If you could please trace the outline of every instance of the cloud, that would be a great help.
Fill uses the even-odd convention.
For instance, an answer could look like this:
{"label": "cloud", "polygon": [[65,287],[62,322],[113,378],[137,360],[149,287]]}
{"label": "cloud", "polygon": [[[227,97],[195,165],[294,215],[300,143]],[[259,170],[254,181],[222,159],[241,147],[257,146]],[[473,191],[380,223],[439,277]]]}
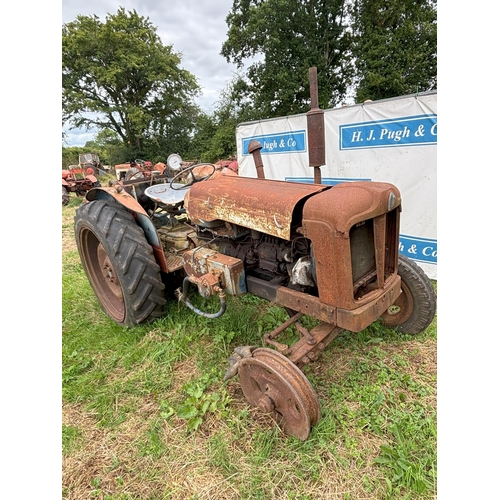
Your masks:
{"label": "cloud", "polygon": [[[199,106],[207,112],[211,111],[218,100],[220,93],[232,79],[236,71],[236,66],[227,62],[220,52],[227,35],[228,27],[225,20],[233,5],[233,0],[211,0],[210,2],[197,0],[167,0],[163,1],[151,0],[96,0],[92,1],[74,0],[62,0],[62,23],[74,21],[78,15],[90,16],[96,15],[104,22],[107,14],[115,14],[121,5],[127,11],[135,10],[140,15],[148,18],[157,29],[158,34],[165,45],[172,45],[174,52],[180,53],[182,58],[180,66],[192,73],[198,80],[202,94],[196,101]],[[87,131],[68,131],[65,144],[69,146],[83,146],[88,138]],[[95,133],[89,132],[91,140]]]}

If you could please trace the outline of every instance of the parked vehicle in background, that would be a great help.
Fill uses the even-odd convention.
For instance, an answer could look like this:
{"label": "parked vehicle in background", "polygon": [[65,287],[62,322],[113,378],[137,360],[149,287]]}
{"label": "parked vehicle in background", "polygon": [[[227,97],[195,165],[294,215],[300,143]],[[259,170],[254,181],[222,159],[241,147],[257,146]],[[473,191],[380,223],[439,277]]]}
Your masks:
{"label": "parked vehicle in background", "polygon": [[[156,173],[163,173],[166,164],[160,162],[153,165],[151,161],[147,161],[138,159],[122,164],[117,164],[114,168],[117,180],[128,180],[132,177],[137,178],[153,175]],[[140,171],[142,175],[139,174]]]}
{"label": "parked vehicle in background", "polygon": [[100,174],[99,170],[105,170],[101,164],[100,160],[98,155],[94,153],[84,153],[79,155],[79,163],[78,168],[84,170],[87,175],[93,175],[95,176]]}
{"label": "parked vehicle in background", "polygon": [[76,165],[71,165],[66,169],[62,170],[62,205],[64,206],[68,204],[70,200],[70,192],[76,193],[77,196],[84,196],[88,191],[94,187],[100,187],[101,185],[96,176],[89,172],[93,171],[90,167],[82,168]]}

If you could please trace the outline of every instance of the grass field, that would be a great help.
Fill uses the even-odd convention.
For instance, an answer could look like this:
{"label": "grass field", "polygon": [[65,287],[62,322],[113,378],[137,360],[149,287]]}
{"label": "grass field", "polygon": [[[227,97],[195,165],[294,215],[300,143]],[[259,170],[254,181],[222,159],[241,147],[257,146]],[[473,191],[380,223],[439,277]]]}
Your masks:
{"label": "grass field", "polygon": [[305,442],[286,436],[266,416],[248,406],[236,377],[223,383],[228,357],[238,345],[262,345],[263,334],[277,327],[287,316],[282,309],[250,295],[240,298],[228,297],[228,312],[219,319],[204,319],[176,302],[167,304],[165,316],[151,325],[126,330],[116,325],[104,314],[84,274],[74,242],[72,217],[81,200],[73,196],[69,205],[62,208],[62,499],[148,500],[165,499],[193,500],[210,499],[339,499],[408,499],[415,500],[436,498],[437,471],[436,442],[437,317],[426,331],[413,337],[399,335],[377,323],[357,334],[343,333],[320,356],[316,362],[303,369],[320,398],[322,417]]}

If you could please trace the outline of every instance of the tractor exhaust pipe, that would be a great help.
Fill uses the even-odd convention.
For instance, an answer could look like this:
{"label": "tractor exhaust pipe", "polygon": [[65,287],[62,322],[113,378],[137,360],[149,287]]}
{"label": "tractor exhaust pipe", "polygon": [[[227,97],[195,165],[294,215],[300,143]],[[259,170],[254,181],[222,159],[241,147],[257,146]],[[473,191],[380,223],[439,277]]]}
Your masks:
{"label": "tractor exhaust pipe", "polygon": [[257,173],[257,177],[260,179],[265,179],[264,169],[260,151],[263,148],[259,141],[254,140],[249,143],[248,148],[248,152],[252,154],[254,161],[255,166]]}
{"label": "tractor exhaust pipe", "polygon": [[308,139],[309,161],[309,166],[314,168],[314,184],[321,184],[321,172],[320,167],[325,164],[325,143],[324,120],[324,111],[319,108],[318,99],[318,89],[317,68],[312,66],[309,70],[309,77],[311,101],[311,110],[306,113],[307,119]]}

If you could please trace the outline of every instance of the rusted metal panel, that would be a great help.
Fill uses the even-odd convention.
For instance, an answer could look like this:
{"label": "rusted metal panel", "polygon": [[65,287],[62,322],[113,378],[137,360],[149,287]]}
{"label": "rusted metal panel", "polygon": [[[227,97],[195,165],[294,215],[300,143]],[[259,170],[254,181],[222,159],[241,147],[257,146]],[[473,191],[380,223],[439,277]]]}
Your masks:
{"label": "rusted metal panel", "polygon": [[202,183],[195,184],[185,196],[185,206],[192,221],[196,224],[201,224],[218,220],[222,220],[285,239],[290,239],[292,217],[295,206],[299,201],[316,193],[330,189],[331,186],[294,183],[262,179],[258,180],[251,178],[222,176],[214,180],[209,180]]}
{"label": "rusted metal panel", "polygon": [[312,197],[305,202],[303,213],[303,234],[312,241],[313,247],[319,296],[323,303],[349,310],[359,307],[370,300],[366,297],[355,299],[353,293],[353,275],[351,257],[350,230],[356,225],[385,214],[390,210],[400,206],[401,198],[399,190],[393,184],[374,182],[354,182],[337,185],[330,190]]}
{"label": "rusted metal panel", "polygon": [[186,251],[183,255],[183,263],[186,274],[198,277],[211,273],[219,277],[224,291],[232,295],[241,295],[247,292],[245,281],[245,274],[243,262],[239,259],[227,256],[210,249],[197,247],[197,249]]}
{"label": "rusted metal panel", "polygon": [[249,292],[277,303],[281,306],[307,315],[326,323],[337,325],[352,332],[359,332],[371,324],[395,302],[401,292],[401,279],[399,275],[395,274],[388,279],[384,288],[374,290],[366,295],[354,309],[350,310],[335,307],[325,303],[318,297],[281,286],[273,285],[254,277],[247,277],[247,287]]}
{"label": "rusted metal panel", "polygon": [[363,299],[364,304],[359,306],[352,310],[345,310],[337,307],[337,324],[341,327],[353,332],[359,332],[371,324],[381,316],[396,300],[401,292],[401,277],[396,274],[386,283],[386,287],[382,290],[377,289],[367,294]]}
{"label": "rusted metal panel", "polygon": [[[304,207],[304,219],[323,220],[334,229],[336,237],[348,237],[349,230],[354,224],[386,213],[401,204],[401,196],[397,187],[390,183],[376,182],[349,182],[334,186],[328,191],[307,201]],[[307,232],[307,224],[305,223],[304,227]]]}
{"label": "rusted metal panel", "polygon": [[106,193],[106,197],[110,196],[132,212],[141,213],[147,216],[147,214],[144,209],[134,197],[126,191],[122,185],[118,184],[112,187],[101,187],[93,190],[89,192],[86,197],[88,201],[92,201],[99,198],[103,198],[98,193]]}

